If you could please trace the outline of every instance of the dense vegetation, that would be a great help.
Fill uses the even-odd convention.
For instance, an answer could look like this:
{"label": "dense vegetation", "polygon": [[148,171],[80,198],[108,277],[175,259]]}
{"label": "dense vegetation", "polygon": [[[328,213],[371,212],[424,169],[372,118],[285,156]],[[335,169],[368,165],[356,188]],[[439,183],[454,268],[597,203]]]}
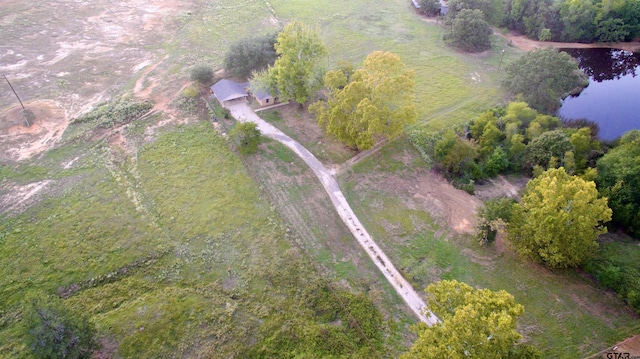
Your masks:
{"label": "dense vegetation", "polygon": [[546,41],[581,42],[607,42],[630,41],[640,36],[640,3],[636,0],[607,1],[603,0],[562,0],[558,1],[548,0],[452,0],[448,2],[450,9],[450,16],[456,16],[457,12],[467,9],[476,9],[483,12],[487,21],[496,26],[503,26],[519,32],[537,40]]}
{"label": "dense vegetation", "polygon": [[560,1],[544,0],[507,0],[504,15],[503,24],[509,28],[520,32],[532,38],[547,41],[582,42],[604,42],[631,41],[640,35],[640,3],[636,0],[624,0],[612,2],[604,0],[564,0]]}

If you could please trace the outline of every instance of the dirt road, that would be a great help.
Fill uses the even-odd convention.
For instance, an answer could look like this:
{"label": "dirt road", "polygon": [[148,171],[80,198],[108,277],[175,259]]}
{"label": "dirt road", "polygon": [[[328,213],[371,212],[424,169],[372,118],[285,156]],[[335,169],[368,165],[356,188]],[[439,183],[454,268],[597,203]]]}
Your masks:
{"label": "dirt road", "polygon": [[334,178],[334,173],[326,168],[315,156],[299,143],[259,117],[245,101],[236,101],[226,105],[233,117],[242,122],[255,122],[263,135],[276,140],[292,150],[307,163],[319,179],[329,196],[337,212],[352,234],[370,257],[381,272],[420,320],[431,326],[440,320],[427,309],[425,302],[394,266],[390,260],[374,241],[353,212]]}

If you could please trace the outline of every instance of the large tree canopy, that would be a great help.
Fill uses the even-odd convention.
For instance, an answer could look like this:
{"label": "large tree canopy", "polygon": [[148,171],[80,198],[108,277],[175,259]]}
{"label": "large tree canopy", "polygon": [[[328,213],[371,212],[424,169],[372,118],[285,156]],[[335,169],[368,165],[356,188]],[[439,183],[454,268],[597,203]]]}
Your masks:
{"label": "large tree canopy", "polygon": [[490,36],[492,33],[491,27],[485,19],[482,10],[477,10],[463,9],[454,18],[444,38],[450,45],[469,52],[480,52],[491,48]]}
{"label": "large tree canopy", "polygon": [[266,87],[273,93],[279,93],[279,97],[283,100],[292,100],[300,104],[306,103],[320,86],[323,73],[321,62],[327,52],[321,40],[316,32],[300,22],[291,22],[278,35],[275,47],[278,58],[273,65],[264,73],[256,78],[259,87]]}
{"label": "large tree canopy", "polygon": [[609,202],[613,212],[614,223],[621,225],[633,236],[640,239],[640,130],[633,130],[622,137],[618,146],[611,150],[597,162],[598,176],[597,180],[601,193],[609,197]]}
{"label": "large tree canopy", "polygon": [[527,345],[518,344],[522,336],[516,330],[516,320],[524,311],[523,306],[516,303],[514,297],[505,291],[494,292],[487,289],[475,289],[465,283],[445,280],[429,285],[426,289],[429,307],[443,321],[431,327],[421,323],[417,326],[418,338],[410,350],[400,358],[405,359],[449,358],[453,359],[474,358],[498,359],[507,358],[539,358],[538,351]]}
{"label": "large tree canopy", "polygon": [[598,246],[596,241],[598,236],[607,232],[603,224],[611,219],[611,209],[607,206],[607,198],[598,198],[598,193],[594,182],[568,175],[563,167],[556,169],[550,169],[528,183],[524,194],[520,203],[514,205],[511,220],[508,226],[509,238],[519,252],[550,267],[571,267],[579,265],[594,254]]}
{"label": "large tree canopy", "polygon": [[260,71],[265,69],[274,63],[277,57],[276,51],[274,46],[276,42],[277,33],[250,38],[246,38],[233,43],[225,55],[224,62],[224,67],[225,71],[239,78],[247,78],[255,71]]}
{"label": "large tree canopy", "polygon": [[373,145],[378,137],[383,136],[390,140],[397,137],[402,133],[405,124],[414,123],[417,117],[414,105],[414,84],[413,77],[414,73],[405,66],[397,55],[387,52],[376,51],[368,56],[365,60],[362,68],[350,75],[348,71],[334,70],[327,73],[325,77],[325,84],[328,89],[328,98],[326,102],[320,101],[310,106],[310,111],[315,113],[321,126],[325,127],[326,131],[345,143],[360,150],[368,149]]}
{"label": "large tree canopy", "polygon": [[528,52],[517,60],[506,67],[507,76],[503,83],[506,88],[515,95],[520,93],[531,107],[541,112],[554,112],[561,104],[560,100],[571,93],[580,89],[588,84],[588,78],[579,69],[575,61],[571,56],[564,52],[558,52],[553,49],[542,49]]}

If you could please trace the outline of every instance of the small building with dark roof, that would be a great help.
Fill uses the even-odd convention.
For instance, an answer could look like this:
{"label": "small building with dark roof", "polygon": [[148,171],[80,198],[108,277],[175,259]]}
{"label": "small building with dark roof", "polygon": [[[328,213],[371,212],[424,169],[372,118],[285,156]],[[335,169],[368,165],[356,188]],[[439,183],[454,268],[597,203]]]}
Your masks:
{"label": "small building with dark roof", "polygon": [[278,97],[274,96],[267,92],[260,90],[258,90],[253,93],[253,97],[257,100],[261,107],[269,106],[278,103]]}
{"label": "small building with dark roof", "polygon": [[223,79],[211,86],[211,91],[218,101],[224,106],[225,102],[243,98],[246,100],[249,96],[248,89],[250,85],[248,82],[243,83],[239,83],[231,80]]}

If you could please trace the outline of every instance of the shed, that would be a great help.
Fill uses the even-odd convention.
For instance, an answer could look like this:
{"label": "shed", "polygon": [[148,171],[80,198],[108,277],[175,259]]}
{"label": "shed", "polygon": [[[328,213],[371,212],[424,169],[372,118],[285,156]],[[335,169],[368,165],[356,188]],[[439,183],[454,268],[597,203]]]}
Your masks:
{"label": "shed", "polygon": [[211,91],[218,101],[223,105],[227,101],[243,98],[246,100],[249,95],[247,89],[250,87],[248,82],[243,83],[239,83],[231,80],[223,79],[211,86]]}
{"label": "shed", "polygon": [[259,90],[258,90],[253,93],[254,97],[262,107],[267,106],[269,106],[277,103],[279,99],[271,94],[267,92]]}

